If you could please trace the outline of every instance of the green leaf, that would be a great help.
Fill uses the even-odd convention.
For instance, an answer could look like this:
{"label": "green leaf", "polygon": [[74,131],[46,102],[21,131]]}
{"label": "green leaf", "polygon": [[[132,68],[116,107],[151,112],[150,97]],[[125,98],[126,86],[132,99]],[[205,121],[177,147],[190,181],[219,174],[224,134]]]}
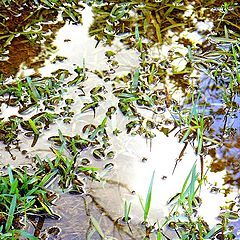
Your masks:
{"label": "green leaf", "polygon": [[197,164],[194,164],[191,173],[192,171],[191,177],[192,175],[191,180],[189,187],[189,195],[188,197],[189,201],[189,205],[191,212],[192,210],[192,203],[195,197],[196,192],[195,189],[195,184],[197,180],[196,165]]}
{"label": "green leaf", "polygon": [[27,82],[30,88],[32,93],[36,99],[40,99],[41,97],[38,91],[34,85],[30,77],[26,77]]}
{"label": "green leaf", "polygon": [[222,228],[222,227],[219,223],[219,225],[214,226],[208,233],[205,237],[204,235],[204,239],[208,239],[212,237],[216,232]]}
{"label": "green leaf", "polygon": [[149,212],[151,203],[152,193],[153,180],[154,180],[155,171],[154,171],[152,176],[151,181],[149,186],[147,195],[145,203],[144,212],[144,221],[145,223],[148,217]]}
{"label": "green leaf", "polygon": [[36,126],[35,121],[34,121],[31,119],[29,119],[29,123],[33,131],[36,135],[39,135],[39,132]]}
{"label": "green leaf", "polygon": [[162,235],[160,231],[158,229],[157,234],[157,240],[161,240],[162,239]]}
{"label": "green leaf", "polygon": [[188,128],[188,129],[185,133],[183,137],[180,142],[180,143],[184,143],[184,142],[188,137],[191,132],[191,128]]}
{"label": "green leaf", "polygon": [[16,208],[17,198],[16,194],[14,195],[13,196],[10,207],[8,215],[8,218],[6,224],[6,231],[9,231],[12,225],[12,224],[14,217],[14,213]]}
{"label": "green leaf", "polygon": [[140,37],[138,25],[136,25],[135,30],[135,38],[137,42],[140,40]]}
{"label": "green leaf", "polygon": [[80,166],[77,168],[81,171],[90,171],[95,172],[100,170],[100,168],[88,166]]}
{"label": "green leaf", "polygon": [[18,186],[18,181],[16,178],[13,183],[11,185],[10,194],[15,194]]}
{"label": "green leaf", "polygon": [[129,218],[129,216],[131,208],[131,201],[128,205],[128,203],[126,200],[124,203],[124,221],[127,222],[128,222]]}
{"label": "green leaf", "polygon": [[52,172],[51,173],[47,174],[44,176],[39,184],[39,186],[44,186],[49,183],[50,180],[57,174],[57,170],[56,170]]}
{"label": "green leaf", "polygon": [[13,184],[14,180],[14,179],[11,167],[8,167],[8,172],[10,184]]}
{"label": "green leaf", "polygon": [[100,236],[101,236],[104,240],[105,236],[99,224],[96,219],[92,216],[90,216],[91,221],[94,227]]}
{"label": "green leaf", "polygon": [[180,196],[179,197],[179,204],[185,201],[184,200],[184,199],[187,193],[189,188],[187,186],[188,181],[191,175],[192,171],[195,165],[195,163],[193,167],[193,168],[192,168],[184,182],[181,192]]}
{"label": "green leaf", "polygon": [[27,232],[23,230],[17,230],[18,233],[23,237],[30,240],[37,240],[40,239]]}
{"label": "green leaf", "polygon": [[[15,36],[15,34],[13,33],[11,33],[6,41],[3,46],[4,47],[9,46],[7,45],[11,44],[12,41]],[[4,35],[4,37],[5,37],[5,36]]]}
{"label": "green leaf", "polygon": [[131,88],[132,86],[132,90],[136,90],[138,86],[139,76],[139,69],[137,68],[134,73],[132,84]]}

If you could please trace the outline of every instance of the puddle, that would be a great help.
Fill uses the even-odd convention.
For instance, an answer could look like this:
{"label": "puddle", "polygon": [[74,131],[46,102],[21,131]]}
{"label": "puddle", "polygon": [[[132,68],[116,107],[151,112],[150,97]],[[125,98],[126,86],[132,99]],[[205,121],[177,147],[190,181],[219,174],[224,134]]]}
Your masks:
{"label": "puddle", "polygon": [[[92,7],[85,5],[73,10],[81,14],[82,24],[71,23],[75,15],[67,14],[72,20],[65,21],[61,11],[45,25],[55,23],[47,50],[41,49],[39,56],[31,51],[32,47],[20,44],[23,48],[30,49],[27,55],[19,48],[23,54],[16,61],[11,59],[11,48],[16,48],[15,43],[18,39],[14,38],[10,45],[8,62],[14,61],[10,68],[1,60],[0,71],[9,78],[3,84],[2,88],[0,117],[3,124],[9,121],[0,132],[13,139],[5,144],[0,143],[0,163],[2,168],[8,164],[12,166],[30,165],[34,169],[39,167],[34,158],[36,154],[48,168],[46,160],[56,158],[57,141],[61,143],[63,152],[70,162],[72,152],[77,165],[83,167],[98,168],[97,175],[89,178],[89,170],[76,173],[77,166],[68,173],[84,184],[80,194],[70,194],[74,181],[68,185],[65,193],[58,187],[56,179],[53,185],[49,184],[48,188],[58,193],[59,197],[52,207],[53,211],[60,216],[59,220],[49,218],[43,219],[36,217],[28,226],[28,231],[43,239],[98,239],[110,237],[117,239],[156,239],[158,224],[164,224],[171,209],[171,204],[167,204],[172,197],[181,192],[184,183],[195,162],[197,171],[204,180],[200,190],[202,203],[197,212],[209,224],[210,229],[219,222],[218,216],[221,208],[231,202],[233,213],[239,211],[239,158],[239,94],[234,95],[229,101],[230,108],[226,99],[222,99],[222,89],[218,88],[216,82],[199,70],[199,60],[190,55],[197,49],[207,48],[213,25],[211,18],[205,18],[209,10],[203,9],[195,12],[181,4],[167,10],[176,15],[174,20],[167,17],[161,25],[160,17],[167,5],[157,10],[156,4],[147,3],[143,5],[135,3],[123,4],[113,6],[111,2],[100,5],[94,4]],[[147,216],[147,223],[143,224],[145,203],[153,173],[154,177],[150,210]],[[22,91],[20,97],[3,87],[12,85],[16,77],[20,82]],[[131,203],[130,224],[119,221],[124,217],[124,203]],[[166,239],[179,238],[178,232],[167,228],[162,231]],[[99,132],[84,133],[83,129],[90,124]],[[237,221],[233,221],[236,237],[239,235]],[[42,64],[35,66],[28,58],[33,58]],[[10,123],[17,128],[15,132],[7,130]],[[182,13],[188,25],[183,30]],[[9,101],[12,97],[17,99],[11,107]],[[206,138],[202,139],[198,132],[203,130]],[[76,147],[80,136],[82,140],[80,148]],[[104,233],[96,227],[95,219]],[[25,114],[20,111],[25,107],[28,109]],[[198,0],[193,7],[200,8]],[[50,55],[44,60],[40,56]],[[15,121],[21,122],[19,126],[15,125]],[[201,120],[205,124],[201,130]],[[59,25],[55,22],[60,17]],[[84,165],[83,160],[90,161]],[[23,98],[28,99],[25,105]],[[200,180],[196,180],[195,188]],[[31,98],[25,97],[31,93]],[[39,224],[39,229],[33,228]],[[34,45],[38,48],[43,45]],[[225,98],[229,97],[226,91]],[[95,172],[90,169],[93,176]],[[158,30],[159,25],[163,30]],[[56,119],[52,114],[57,114]],[[14,120],[8,120],[15,116]],[[200,120],[202,115],[207,114]]]}

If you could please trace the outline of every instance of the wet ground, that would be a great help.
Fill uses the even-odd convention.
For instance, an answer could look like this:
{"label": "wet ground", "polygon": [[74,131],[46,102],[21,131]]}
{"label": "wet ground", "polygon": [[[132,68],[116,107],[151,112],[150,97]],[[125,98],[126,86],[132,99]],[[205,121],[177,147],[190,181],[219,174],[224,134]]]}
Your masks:
{"label": "wet ground", "polygon": [[[201,206],[198,210],[199,215],[212,227],[219,222],[220,209],[238,214],[239,210],[239,159],[240,155],[239,70],[239,21],[236,17],[239,13],[239,5],[218,3],[204,4],[197,0],[192,6],[181,2],[174,5],[147,1],[116,4],[112,2],[89,4],[92,2],[60,6],[49,4],[36,6],[27,2],[22,13],[17,13],[21,3],[12,3],[11,8],[1,5],[3,23],[1,27],[1,100],[0,159],[2,170],[9,164],[13,167],[27,165],[30,173],[44,166],[47,173],[50,167],[48,159],[55,159],[60,153],[69,161],[74,158],[74,166],[67,172],[67,162],[64,170],[45,187],[57,193],[58,197],[51,209],[60,217],[58,220],[43,216],[28,219],[27,230],[41,239],[99,239],[112,237],[118,239],[156,239],[157,223],[163,224],[171,209],[167,202],[180,191],[195,161],[199,179],[205,180],[200,190]],[[155,172],[152,193],[151,205],[148,217],[148,224],[143,224],[143,211],[140,199],[145,202],[153,172]],[[176,232],[167,227],[162,230],[163,239],[180,239]],[[126,224],[122,221],[125,203],[131,203],[130,223]],[[229,224],[235,226],[234,232],[237,240],[239,236],[239,217]],[[96,225],[95,219],[99,224],[101,232]]]}

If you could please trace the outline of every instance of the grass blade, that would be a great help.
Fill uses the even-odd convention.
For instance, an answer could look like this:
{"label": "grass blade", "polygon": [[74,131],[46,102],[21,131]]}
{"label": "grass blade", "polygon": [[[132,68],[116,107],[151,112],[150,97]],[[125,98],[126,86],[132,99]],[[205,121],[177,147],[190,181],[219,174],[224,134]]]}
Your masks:
{"label": "grass blade", "polygon": [[179,199],[179,204],[185,201],[184,200],[184,199],[188,190],[187,185],[188,182],[191,175],[192,169],[191,170],[188,175],[183,185]]}
{"label": "grass blade", "polygon": [[204,239],[208,239],[212,237],[213,235],[214,234],[223,227],[221,225],[217,225],[215,226],[210,230],[206,236],[204,236]]}
{"label": "grass blade", "polygon": [[12,185],[14,181],[14,179],[11,167],[8,167],[8,172],[10,184]]}
{"label": "grass blade", "polygon": [[131,201],[128,205],[128,203],[126,200],[124,203],[124,221],[127,223],[129,220],[129,216],[131,208]]}
{"label": "grass blade", "polygon": [[11,185],[10,194],[14,194],[17,193],[18,181],[16,178],[12,184],[11,182]]}
{"label": "grass blade", "polygon": [[152,175],[151,181],[149,186],[147,195],[145,203],[144,212],[144,221],[145,223],[148,217],[149,212],[151,203],[152,193],[153,182],[155,173],[155,170]]}
{"label": "grass blade", "polygon": [[17,232],[23,237],[30,240],[37,240],[40,239],[27,232],[23,230],[18,230]]}
{"label": "grass blade", "polygon": [[180,143],[184,143],[184,142],[188,137],[190,134],[192,130],[193,129],[189,128],[188,129],[185,133],[183,137],[180,142]]}
{"label": "grass blade", "polygon": [[105,236],[97,220],[92,216],[90,218],[93,225],[96,230],[100,236],[101,236],[104,240]]}
{"label": "grass blade", "polygon": [[39,132],[35,123],[32,119],[29,119],[29,123],[35,135],[39,135]]}
{"label": "grass blade", "polygon": [[30,88],[32,93],[36,99],[40,99],[41,97],[38,91],[34,85],[30,77],[26,77],[27,82]]}
{"label": "grass blade", "polygon": [[138,87],[139,73],[139,69],[137,68],[134,73],[132,84],[132,90],[136,90],[137,86]]}
{"label": "grass blade", "polygon": [[16,194],[14,195],[13,196],[10,207],[8,215],[8,218],[6,224],[6,231],[9,231],[12,225],[13,220],[14,218],[14,214],[16,207],[17,198]]}
{"label": "grass blade", "polygon": [[191,213],[192,211],[192,204],[195,197],[196,192],[195,189],[195,184],[197,180],[197,176],[198,176],[196,172],[196,165],[195,163],[192,169],[192,173],[191,176],[192,174],[191,181],[189,187],[189,193],[188,200]]}

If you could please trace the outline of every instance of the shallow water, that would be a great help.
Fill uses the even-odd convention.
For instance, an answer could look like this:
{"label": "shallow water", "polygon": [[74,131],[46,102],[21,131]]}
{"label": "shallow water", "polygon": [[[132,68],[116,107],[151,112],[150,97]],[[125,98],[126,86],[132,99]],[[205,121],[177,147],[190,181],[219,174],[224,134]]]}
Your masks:
{"label": "shallow water", "polygon": [[[145,200],[152,174],[155,170],[153,194],[149,216],[149,221],[152,225],[157,221],[164,222],[170,207],[166,204],[169,199],[181,190],[187,175],[196,160],[198,172],[201,171],[200,160],[190,143],[180,157],[184,144],[179,142],[176,129],[167,136],[162,131],[152,130],[157,136],[152,139],[147,139],[140,135],[132,136],[126,133],[125,125],[129,122],[130,118],[124,117],[118,108],[118,99],[112,92],[121,87],[126,88],[131,84],[126,81],[117,81],[113,78],[123,76],[129,73],[133,74],[141,62],[140,55],[136,48],[126,46],[121,40],[124,36],[120,35],[113,40],[110,45],[99,42],[88,34],[94,18],[91,7],[86,6],[82,13],[83,25],[75,25],[67,22],[57,33],[53,44],[57,46],[57,50],[45,62],[43,67],[37,68],[26,68],[23,64],[16,76],[29,76],[33,74],[39,74],[43,77],[51,76],[51,73],[59,69],[67,69],[72,75],[63,80],[67,82],[76,76],[75,70],[77,66],[86,67],[87,80],[80,85],[86,94],[80,97],[82,90],[77,86],[68,87],[62,95],[63,99],[74,99],[70,111],[74,112],[69,124],[64,124],[62,119],[57,119],[48,130],[44,130],[34,147],[31,147],[32,139],[20,132],[19,136],[20,140],[19,144],[21,151],[26,149],[27,153],[24,157],[18,149],[11,150],[12,157],[17,160],[11,160],[10,155],[3,144],[0,145],[1,166],[9,164],[15,166],[28,164],[36,166],[32,158],[37,154],[42,158],[54,156],[49,147],[55,145],[48,141],[49,137],[58,135],[58,130],[68,136],[82,135],[82,128],[89,123],[99,125],[102,121],[108,108],[114,106],[118,109],[107,122],[107,131],[110,137],[111,146],[107,150],[116,152],[113,160],[106,157],[99,160],[95,159],[92,154],[95,148],[88,148],[82,151],[76,160],[80,163],[83,158],[88,158],[91,166],[98,167],[101,182],[95,182],[83,175],[85,193],[81,196],[64,193],[54,184],[51,188],[59,193],[59,198],[52,210],[61,216],[60,220],[45,219],[44,224],[41,229],[43,235],[52,225],[57,226],[62,230],[59,235],[49,239],[85,239],[89,236],[93,239],[100,239],[98,234],[92,228],[90,221],[90,216],[94,216],[100,223],[101,228],[106,236],[112,236],[118,239],[142,239],[145,235],[145,230],[141,223],[143,219],[143,212],[139,198]],[[208,154],[204,159],[204,172],[208,170],[206,183],[201,190],[202,205],[199,211],[211,227],[217,222],[216,217],[219,212],[219,208],[231,200],[236,201],[236,197],[239,193],[239,164],[238,167],[239,140],[236,133],[233,138],[236,143],[233,147],[224,142],[222,146],[217,148],[215,154]],[[176,70],[180,72],[186,68],[186,63],[187,48],[179,44],[176,38],[170,37],[165,45],[154,44],[151,48],[147,50],[150,54],[149,61],[156,58],[156,62],[161,64],[165,61],[170,61],[169,70],[169,75],[166,75],[166,83],[159,82],[155,85],[150,86],[151,92],[159,88],[163,93],[162,102],[167,102],[162,111],[154,113],[151,109],[137,106],[137,110],[144,119],[142,125],[147,129],[146,120],[153,121],[169,131],[175,127],[171,118],[171,108],[168,103],[176,101],[180,104],[184,103],[184,98],[187,94],[182,79],[178,80],[172,71]],[[203,84],[199,86],[205,94],[204,98],[212,105],[206,110],[215,112],[224,106],[219,99],[218,92],[213,92],[209,87],[209,78],[204,75],[197,74],[191,81],[199,81]],[[105,86],[105,90],[101,93],[105,98],[94,111],[80,112],[85,102],[91,102],[90,90],[99,85]],[[18,109],[1,104],[1,117],[7,120],[9,116],[16,115],[26,118],[35,114],[39,111],[35,110],[24,116],[18,113]],[[132,219],[129,225],[119,226],[116,221],[122,218],[125,200],[132,203],[130,215]],[[215,163],[222,159],[226,159],[228,155],[237,157],[230,167],[227,162],[221,169],[212,168],[210,173],[211,163]],[[216,132],[213,136],[219,137],[218,131],[226,117],[224,114],[217,115],[212,127]],[[229,186],[225,185],[224,178],[228,172],[234,179],[231,191],[226,198],[224,195]],[[235,119],[226,120],[228,126],[236,129],[239,135],[239,112],[237,110]],[[197,39],[196,44],[202,42],[204,38],[195,29],[193,34]],[[107,58],[105,53],[110,50],[117,54],[112,58]],[[66,57],[63,61],[52,62],[57,56]],[[121,132],[118,137],[114,136],[113,132],[117,127]],[[54,110],[59,114],[62,110],[60,105]],[[107,76],[101,77],[94,73],[96,69],[101,76],[105,72]],[[109,163],[114,164],[112,169],[105,168]],[[165,233],[173,237],[173,231]],[[180,159],[174,171],[177,158]],[[166,34],[175,34],[168,30]],[[28,231],[33,232],[31,225]],[[231,166],[235,165],[235,173]],[[111,81],[105,81],[108,76]],[[220,190],[215,192],[212,188]],[[239,99],[234,100],[239,104]],[[216,149],[215,144],[211,148]],[[155,234],[151,234],[152,240]],[[187,102],[185,106],[190,106]]]}

